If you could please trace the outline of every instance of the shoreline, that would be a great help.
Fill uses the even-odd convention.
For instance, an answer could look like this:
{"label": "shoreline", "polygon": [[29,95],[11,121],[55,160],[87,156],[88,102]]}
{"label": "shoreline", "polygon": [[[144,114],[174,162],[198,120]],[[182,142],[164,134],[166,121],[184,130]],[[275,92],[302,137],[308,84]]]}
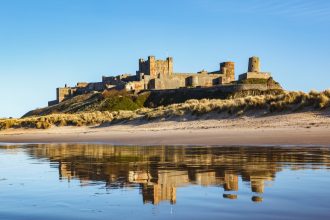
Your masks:
{"label": "shoreline", "polygon": [[105,127],[54,127],[46,130],[34,129],[9,129],[0,132],[0,143],[15,144],[23,143],[27,144],[38,143],[83,143],[85,144],[92,143],[118,145],[137,145],[150,146],[163,145],[216,146],[283,146],[330,146],[330,116],[310,112],[296,113],[284,115],[275,115],[263,117],[246,117],[226,119],[219,118],[195,120],[183,120],[140,122],[135,121],[126,123],[112,125]]}

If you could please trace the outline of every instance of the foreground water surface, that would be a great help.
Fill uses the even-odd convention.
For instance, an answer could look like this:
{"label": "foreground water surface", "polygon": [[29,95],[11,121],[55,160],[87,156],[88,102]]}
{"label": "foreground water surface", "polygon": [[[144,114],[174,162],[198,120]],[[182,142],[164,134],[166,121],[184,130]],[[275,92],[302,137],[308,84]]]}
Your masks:
{"label": "foreground water surface", "polygon": [[0,146],[0,219],[160,219],[317,219],[330,219],[330,148],[314,147],[172,147],[134,147],[80,144]]}

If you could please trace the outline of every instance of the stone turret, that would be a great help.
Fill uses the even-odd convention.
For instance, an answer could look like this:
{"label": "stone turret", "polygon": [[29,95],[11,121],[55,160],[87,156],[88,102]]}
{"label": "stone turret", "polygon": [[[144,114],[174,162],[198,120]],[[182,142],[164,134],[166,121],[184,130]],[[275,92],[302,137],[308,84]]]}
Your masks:
{"label": "stone turret", "polygon": [[229,83],[235,80],[235,63],[230,61],[226,61],[228,62],[224,62],[220,63],[220,74],[223,74],[225,78],[224,81],[225,83]]}
{"label": "stone turret", "polygon": [[239,80],[254,79],[269,79],[271,76],[272,75],[268,72],[261,72],[260,69],[260,61],[259,57],[254,56],[249,58],[248,68],[248,72],[244,73],[240,75],[239,76]]}
{"label": "stone turret", "polygon": [[248,68],[248,72],[260,72],[260,61],[259,57],[253,56],[254,57],[250,57],[249,60]]}
{"label": "stone turret", "polygon": [[171,57],[169,57],[165,60],[167,60],[168,70],[168,74],[169,76],[173,75],[173,58]]}

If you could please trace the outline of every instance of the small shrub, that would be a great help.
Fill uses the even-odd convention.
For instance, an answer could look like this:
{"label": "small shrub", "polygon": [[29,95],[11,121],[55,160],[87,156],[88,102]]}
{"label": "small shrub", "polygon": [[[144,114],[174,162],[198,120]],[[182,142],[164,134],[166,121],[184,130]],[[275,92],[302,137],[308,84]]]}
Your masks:
{"label": "small shrub", "polygon": [[150,95],[150,92],[146,92],[142,94],[140,94],[134,98],[134,102],[141,108],[141,107],[145,106],[145,102],[146,102]]}
{"label": "small shrub", "polygon": [[324,94],[320,94],[319,99],[318,107],[322,109],[323,108],[327,107],[329,104],[330,100],[328,96]]}
{"label": "small shrub", "polygon": [[106,111],[110,111],[127,110],[134,110],[138,109],[139,106],[135,103],[133,101],[130,97],[122,96],[120,97],[113,97],[106,99],[101,109],[101,110]]}

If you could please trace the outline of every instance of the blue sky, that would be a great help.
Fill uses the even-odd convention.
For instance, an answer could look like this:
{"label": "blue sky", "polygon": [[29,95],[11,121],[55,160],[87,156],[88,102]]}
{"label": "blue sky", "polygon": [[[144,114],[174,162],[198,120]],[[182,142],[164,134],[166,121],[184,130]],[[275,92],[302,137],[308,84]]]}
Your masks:
{"label": "blue sky", "polygon": [[114,75],[122,73],[135,73],[138,67],[138,58],[154,54],[157,58],[174,57],[174,67],[177,72],[198,71],[202,69],[217,70],[221,61],[231,60],[236,62],[236,76],[246,70],[249,56],[257,55],[261,58],[262,70],[272,72],[273,76],[287,89],[308,91],[312,89],[323,90],[330,87],[330,1],[326,0],[266,0],[143,0],[0,0],[0,117],[17,117],[32,109],[48,105],[46,101],[55,99],[55,88],[66,84],[73,85],[79,81],[100,81],[102,75]]}

